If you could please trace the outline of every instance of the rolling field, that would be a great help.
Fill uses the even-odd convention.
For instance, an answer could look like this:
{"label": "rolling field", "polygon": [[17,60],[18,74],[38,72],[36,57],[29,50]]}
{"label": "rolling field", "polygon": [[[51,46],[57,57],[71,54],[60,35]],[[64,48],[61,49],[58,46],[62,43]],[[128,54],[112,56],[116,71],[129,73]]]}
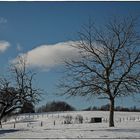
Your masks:
{"label": "rolling field", "polygon": [[[109,128],[108,125],[108,120],[109,112],[107,111],[75,111],[71,112],[56,112],[52,113],[28,114],[24,114],[9,118],[6,122],[3,122],[3,127],[0,131],[0,139],[6,138],[6,139],[10,138],[10,139],[14,138],[18,139],[18,138],[22,139],[22,138],[26,139],[30,138],[31,139],[39,138],[38,139],[44,138],[51,139],[106,139],[140,139],[140,112],[115,112],[115,127],[113,128]],[[90,122],[92,117],[101,117],[102,119],[102,123],[92,123]],[[81,116],[83,120],[80,122],[76,118],[77,116]],[[70,122],[68,125],[66,121]]]}

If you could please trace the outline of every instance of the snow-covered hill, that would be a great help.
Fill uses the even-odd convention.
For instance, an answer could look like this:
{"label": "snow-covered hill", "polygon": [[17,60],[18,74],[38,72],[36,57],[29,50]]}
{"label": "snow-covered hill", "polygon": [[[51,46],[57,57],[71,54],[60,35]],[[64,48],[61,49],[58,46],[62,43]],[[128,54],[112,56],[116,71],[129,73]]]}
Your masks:
{"label": "snow-covered hill", "polygon": [[[71,139],[71,138],[78,139],[94,138],[107,139],[112,138],[121,139],[125,139],[129,138],[134,139],[139,138],[140,140],[140,112],[115,112],[115,127],[113,128],[109,128],[108,125],[108,120],[109,112],[107,111],[74,111],[72,112],[58,112],[52,113],[30,114],[23,114],[16,117],[9,118],[6,122],[3,122],[3,127],[0,131],[0,139],[5,138],[37,138],[54,138],[58,139],[56,138],[62,139],[60,138]],[[102,119],[102,123],[90,123],[90,121],[92,117],[101,117]],[[79,115],[83,117],[83,121],[82,123],[78,123],[75,118]],[[71,118],[71,124],[65,124],[66,122],[66,117],[67,115],[67,119]]]}

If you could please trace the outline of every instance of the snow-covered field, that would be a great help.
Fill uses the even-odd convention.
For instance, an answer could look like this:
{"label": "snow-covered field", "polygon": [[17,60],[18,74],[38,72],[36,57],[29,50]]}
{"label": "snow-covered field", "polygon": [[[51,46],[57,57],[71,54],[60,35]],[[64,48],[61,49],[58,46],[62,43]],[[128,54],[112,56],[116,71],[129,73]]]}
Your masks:
{"label": "snow-covered field", "polygon": [[[57,112],[53,113],[31,114],[26,114],[20,115],[16,117],[16,124],[15,122],[15,118],[10,118],[5,122],[3,122],[3,127],[0,131],[0,139],[6,138],[18,138],[22,139],[22,138],[26,139],[30,138],[34,139],[36,138],[59,139],[91,139],[95,138],[102,139],[134,139],[140,139],[140,112],[115,112],[115,127],[113,128],[109,128],[108,125],[108,120],[109,112],[107,111],[75,111],[73,112]],[[93,117],[102,117],[102,123],[90,123],[90,119]],[[72,123],[70,124],[66,124],[64,123],[66,115],[72,116]],[[83,123],[79,123],[75,121],[75,119],[77,115],[79,115],[83,116]]]}

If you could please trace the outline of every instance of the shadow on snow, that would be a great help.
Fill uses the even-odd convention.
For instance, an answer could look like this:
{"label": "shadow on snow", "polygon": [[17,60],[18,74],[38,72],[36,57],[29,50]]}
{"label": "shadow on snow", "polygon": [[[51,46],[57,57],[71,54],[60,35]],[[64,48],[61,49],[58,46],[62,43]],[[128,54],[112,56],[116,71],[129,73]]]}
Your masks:
{"label": "shadow on snow", "polygon": [[7,133],[11,133],[16,132],[21,130],[16,129],[18,130],[14,129],[8,129],[6,130],[0,130],[0,135],[3,134]]}

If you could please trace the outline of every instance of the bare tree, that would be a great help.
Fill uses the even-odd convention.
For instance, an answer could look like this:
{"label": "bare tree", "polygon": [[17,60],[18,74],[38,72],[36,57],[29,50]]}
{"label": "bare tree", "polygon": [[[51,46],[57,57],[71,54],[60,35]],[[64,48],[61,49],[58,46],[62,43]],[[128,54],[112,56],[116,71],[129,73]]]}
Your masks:
{"label": "bare tree", "polygon": [[32,71],[34,70],[29,70],[28,67],[26,56],[20,56],[17,58],[17,62],[12,65],[11,67],[11,71],[12,71],[15,83],[15,86],[21,96],[22,95],[24,97],[24,101],[25,101],[29,102],[34,103],[40,100],[39,99],[39,98],[41,94],[41,90],[37,88],[33,85],[34,80],[34,76],[37,74]]}
{"label": "bare tree", "polygon": [[10,113],[15,109],[16,109],[16,106],[15,106],[18,102],[17,98],[16,97],[16,93],[17,95],[15,88],[11,87],[10,88],[10,83],[11,82],[7,81],[7,79],[3,78],[5,79],[1,79],[0,84],[0,127],[2,127],[2,126],[1,122],[2,118],[6,116]]}
{"label": "bare tree", "polygon": [[36,88],[33,86],[33,82],[35,74],[28,70],[27,67],[26,61],[24,57],[19,57],[17,62],[12,65],[11,68],[13,78],[11,82],[5,78],[0,80],[0,124],[2,128],[1,122],[2,118],[9,114],[17,109],[22,108],[25,103],[29,102],[34,104],[39,101],[40,95],[40,90]]}
{"label": "bare tree", "polygon": [[82,96],[90,98],[93,96],[98,96],[104,99],[104,98],[109,99],[110,103],[110,107],[109,124],[110,127],[114,127],[114,105],[116,97],[126,96],[138,93],[140,93],[140,39],[139,32],[137,29],[136,23],[137,19],[130,17],[126,18],[120,19],[115,18],[110,20],[106,25],[99,29],[95,24],[90,21],[88,25],[83,25],[81,32],[78,33],[79,39],[78,43],[71,46],[77,48],[79,54],[79,59],[66,60],[65,63],[66,72],[64,78],[60,83],[59,87],[63,89],[63,94],[74,96]]}

